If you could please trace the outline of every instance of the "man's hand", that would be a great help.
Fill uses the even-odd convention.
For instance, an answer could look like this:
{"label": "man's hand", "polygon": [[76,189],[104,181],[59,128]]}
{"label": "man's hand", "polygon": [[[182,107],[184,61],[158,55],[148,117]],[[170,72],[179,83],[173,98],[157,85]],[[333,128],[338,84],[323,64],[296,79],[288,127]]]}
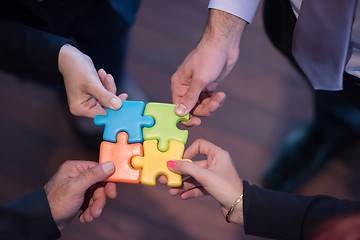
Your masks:
{"label": "man's hand", "polygon": [[[188,55],[171,78],[171,87],[173,104],[177,104],[175,111],[176,115],[183,116],[191,111],[194,116],[209,116],[222,104],[226,97],[223,92],[215,92],[218,83],[231,71],[238,59],[240,40],[246,24],[244,20],[228,13],[215,9],[211,9],[207,26],[203,36],[196,48]],[[195,125],[199,125],[201,121],[198,117],[194,117],[184,124],[188,126]]]}
{"label": "man's hand", "polygon": [[44,189],[46,193],[53,218],[58,226],[59,230],[63,229],[66,224],[81,210],[83,211],[80,216],[79,219],[81,223],[90,222],[95,218],[99,217],[106,202],[106,197],[113,199],[117,196],[115,183],[107,182],[102,182],[114,172],[115,168],[112,162],[107,162],[99,165],[98,163],[89,161],[67,161],[62,165],[58,171],[45,186]]}
{"label": "man's hand", "polygon": [[59,70],[63,76],[70,110],[71,113],[77,116],[83,116],[93,118],[98,114],[105,115],[105,107],[116,110],[120,108],[122,103],[120,99],[116,95],[116,86],[113,77],[106,77],[104,70],[100,70],[97,72],[90,57],[82,53],[77,49],[69,45],[65,45],[60,49],[58,63],[59,61]]}

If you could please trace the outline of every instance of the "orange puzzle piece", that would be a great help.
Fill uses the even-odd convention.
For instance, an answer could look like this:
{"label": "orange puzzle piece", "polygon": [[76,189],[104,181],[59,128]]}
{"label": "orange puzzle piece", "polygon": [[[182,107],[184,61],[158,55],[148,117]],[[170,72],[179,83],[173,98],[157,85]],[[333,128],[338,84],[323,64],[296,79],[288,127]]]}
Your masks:
{"label": "orange puzzle piece", "polygon": [[131,164],[131,159],[135,156],[143,156],[143,147],[141,143],[136,143],[128,144],[128,134],[125,132],[121,132],[117,134],[117,142],[115,143],[103,141],[100,146],[100,150],[99,163],[108,162],[113,162],[115,166],[115,172],[106,180],[108,181],[117,182],[136,183],[136,184],[140,183],[141,169],[134,169]]}
{"label": "orange puzzle piece", "polygon": [[188,159],[182,159],[184,151],[184,143],[174,140],[169,140],[169,147],[168,151],[164,152],[159,151],[157,147],[159,142],[156,140],[148,140],[143,142],[144,156],[137,156],[132,159],[132,163],[133,167],[138,168],[142,168],[141,177],[141,183],[147,185],[153,186],[156,185],[156,177],[162,174],[167,176],[168,182],[168,186],[173,187],[178,187],[182,185],[182,179],[181,175],[175,173],[170,171],[167,166],[167,161],[172,160],[177,160],[192,161]]}

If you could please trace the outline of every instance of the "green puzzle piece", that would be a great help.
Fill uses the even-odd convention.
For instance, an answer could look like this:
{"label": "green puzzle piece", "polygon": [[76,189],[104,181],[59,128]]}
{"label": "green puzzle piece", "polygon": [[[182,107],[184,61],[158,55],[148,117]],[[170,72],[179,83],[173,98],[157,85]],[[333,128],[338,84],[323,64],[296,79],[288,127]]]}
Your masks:
{"label": "green puzzle piece", "polygon": [[163,152],[168,150],[170,140],[176,140],[186,144],[188,136],[188,131],[178,129],[176,125],[180,121],[185,121],[189,120],[189,114],[181,117],[177,116],[174,111],[175,104],[158,103],[151,102],[146,105],[143,116],[151,116],[154,118],[155,122],[154,126],[150,128],[143,128],[143,140],[158,140],[158,149]]}

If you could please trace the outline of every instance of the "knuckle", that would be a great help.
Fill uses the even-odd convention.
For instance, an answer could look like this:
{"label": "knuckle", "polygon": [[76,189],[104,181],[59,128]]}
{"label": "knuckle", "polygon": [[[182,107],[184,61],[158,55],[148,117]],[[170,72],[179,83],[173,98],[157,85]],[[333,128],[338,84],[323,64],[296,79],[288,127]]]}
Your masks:
{"label": "knuckle", "polygon": [[196,143],[201,145],[202,144],[206,143],[207,141],[201,138],[200,138],[195,141]]}
{"label": "knuckle", "polygon": [[74,161],[68,160],[67,160],[59,167],[59,171],[62,171],[63,169],[67,169],[71,167],[73,162]]}
{"label": "knuckle", "polygon": [[227,151],[222,149],[223,153],[224,154],[226,158],[230,158],[230,153]]}
{"label": "knuckle", "polygon": [[205,88],[205,87],[208,83],[209,82],[209,78],[205,76],[201,75],[199,76],[195,76],[197,77],[193,79],[198,83],[198,84],[200,87]]}
{"label": "knuckle", "polygon": [[184,160],[180,161],[179,162],[177,166],[179,167],[177,168],[179,172],[184,173],[186,170],[189,163],[188,161],[182,161]]}
{"label": "knuckle", "polygon": [[183,100],[186,102],[190,102],[194,100],[194,95],[196,94],[189,92],[188,92],[183,96]]}
{"label": "knuckle", "polygon": [[78,107],[73,105],[69,105],[69,110],[72,115],[79,116],[83,116],[84,112],[81,108]]}
{"label": "knuckle", "polygon": [[83,54],[84,59],[90,63],[93,63],[92,59],[87,55],[85,54]]}
{"label": "knuckle", "polygon": [[88,170],[84,172],[83,173],[83,177],[86,179],[90,179],[95,177],[96,176],[95,172],[91,169]]}
{"label": "knuckle", "polygon": [[175,72],[171,77],[170,79],[172,84],[176,82],[177,82],[177,78],[178,80],[177,75]]}
{"label": "knuckle", "polygon": [[69,166],[70,166],[71,162],[70,160],[66,160],[61,166],[60,169],[65,168]]}

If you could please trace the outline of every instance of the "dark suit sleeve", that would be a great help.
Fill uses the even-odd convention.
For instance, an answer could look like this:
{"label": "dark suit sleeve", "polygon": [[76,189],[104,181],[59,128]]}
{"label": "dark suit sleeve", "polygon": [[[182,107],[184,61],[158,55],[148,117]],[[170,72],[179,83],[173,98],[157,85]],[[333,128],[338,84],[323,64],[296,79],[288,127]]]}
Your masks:
{"label": "dark suit sleeve", "polygon": [[244,181],[244,197],[243,201],[244,219],[244,225],[245,233],[247,234],[276,239],[288,239],[290,240],[305,239],[317,225],[324,221],[334,217],[357,213],[360,213],[360,202],[341,200],[327,196],[304,196],[293,194],[261,189]]}
{"label": "dark suit sleeve", "polygon": [[46,196],[45,191],[42,189],[28,195],[9,205],[0,207],[0,239],[9,239],[13,240],[22,239],[47,240],[60,238],[61,235],[52,217],[50,208]]}
{"label": "dark suit sleeve", "polygon": [[61,81],[60,74],[58,70],[58,55],[61,47],[70,41],[68,39],[43,31],[28,26],[14,21],[3,18],[0,18],[0,68],[7,71],[38,76],[44,78],[54,79],[54,81]]}

